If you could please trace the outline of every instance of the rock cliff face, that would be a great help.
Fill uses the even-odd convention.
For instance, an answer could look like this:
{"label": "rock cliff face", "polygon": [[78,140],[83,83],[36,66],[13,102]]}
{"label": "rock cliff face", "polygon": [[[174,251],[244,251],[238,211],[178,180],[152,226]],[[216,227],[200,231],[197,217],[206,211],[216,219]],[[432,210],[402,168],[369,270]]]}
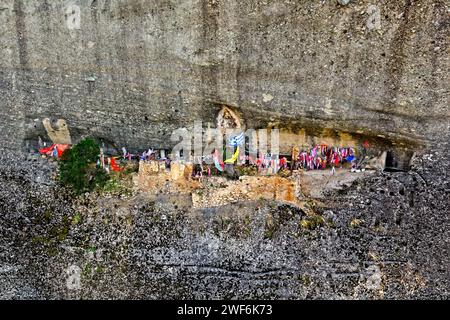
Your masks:
{"label": "rock cliff face", "polygon": [[[237,202],[213,208],[192,209],[191,197],[161,194],[151,198],[142,193],[134,195],[84,195],[76,199],[51,181],[53,169],[40,160],[27,161],[15,153],[9,158],[2,153],[0,201],[0,298],[143,298],[282,298],[384,299],[403,298],[450,298],[449,242],[449,163],[442,152],[433,152],[414,159],[411,172],[380,173],[363,180],[357,180],[345,189],[329,194],[320,206],[311,205],[308,212],[286,204],[270,201]],[[17,158],[27,164],[27,168],[16,172],[11,165]]]}
{"label": "rock cliff face", "polygon": [[[249,0],[94,0],[52,1],[0,0],[0,249],[0,298],[450,298],[449,241],[449,173],[448,142],[450,137],[449,80],[449,6],[444,0],[365,1],[339,1]],[[166,197],[87,195],[77,198],[53,183],[54,166],[27,155],[40,137],[76,142],[83,136],[94,136],[109,143],[134,149],[153,147],[171,148],[171,131],[200,120],[214,124],[224,105],[237,113],[246,128],[278,127],[288,133],[327,138],[342,134],[378,139],[377,143],[410,155],[415,151],[410,172],[382,173],[352,183],[339,192],[331,192],[321,206],[311,208],[317,215],[313,218],[297,208],[271,201],[242,202],[208,209],[191,209],[183,200]]]}
{"label": "rock cliff face", "polygon": [[295,131],[303,127],[315,133],[327,129],[377,136],[419,143],[443,141],[449,129],[448,88],[448,33],[449,29],[448,6],[444,1],[376,1],[352,1],[345,6],[333,1],[188,0],[184,1],[144,0],[112,1],[108,0],[46,1],[2,0],[0,4],[0,22],[2,26],[0,55],[1,132],[3,145],[19,148],[45,134],[42,119],[65,119],[75,142],[82,136],[90,134],[121,145],[138,148],[148,145],[165,146],[173,129],[182,126],[190,126],[195,119],[213,123],[222,105],[228,105],[241,113],[244,123],[251,128],[277,126]]}

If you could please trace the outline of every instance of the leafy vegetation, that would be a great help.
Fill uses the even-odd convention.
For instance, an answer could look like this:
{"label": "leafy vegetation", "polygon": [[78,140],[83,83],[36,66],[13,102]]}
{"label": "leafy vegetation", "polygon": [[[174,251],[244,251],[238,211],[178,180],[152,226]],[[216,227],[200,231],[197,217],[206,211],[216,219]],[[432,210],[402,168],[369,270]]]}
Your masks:
{"label": "leafy vegetation", "polygon": [[265,228],[264,237],[267,239],[272,239],[279,226],[278,225],[278,221],[275,220],[273,214],[271,213],[267,215],[265,223]]}
{"label": "leafy vegetation", "polygon": [[77,225],[75,224],[81,223],[79,222],[83,219],[82,218],[81,214],[77,213],[72,219],[72,225]]}
{"label": "leafy vegetation", "polygon": [[304,218],[300,221],[300,226],[304,229],[309,230],[313,230],[324,225],[325,224],[325,220],[322,216],[318,215],[311,215],[313,216],[308,216]]}
{"label": "leafy vegetation", "polygon": [[237,167],[236,169],[238,172],[240,176],[256,176],[258,172],[257,168],[254,166],[240,166],[242,167]]}
{"label": "leafy vegetation", "polygon": [[350,227],[353,228],[359,227],[364,221],[362,219],[354,218],[350,221]]}
{"label": "leafy vegetation", "polygon": [[58,245],[62,242],[66,240],[69,234],[70,228],[70,221],[68,217],[64,216],[59,221],[48,208],[44,213],[38,216],[35,221],[44,231],[40,234],[31,239],[33,244],[42,247],[48,255],[53,256],[57,255],[58,251]]}
{"label": "leafy vegetation", "polygon": [[70,187],[78,194],[90,191],[97,187],[103,187],[109,179],[108,175],[101,169],[95,165],[99,155],[99,145],[92,139],[88,138],[81,141],[70,149],[66,150],[63,154],[59,163],[60,174],[59,175],[60,182],[64,185]]}
{"label": "leafy vegetation", "polygon": [[298,279],[302,285],[306,286],[307,287],[311,285],[312,281],[309,275],[303,274],[305,275],[298,275]]}

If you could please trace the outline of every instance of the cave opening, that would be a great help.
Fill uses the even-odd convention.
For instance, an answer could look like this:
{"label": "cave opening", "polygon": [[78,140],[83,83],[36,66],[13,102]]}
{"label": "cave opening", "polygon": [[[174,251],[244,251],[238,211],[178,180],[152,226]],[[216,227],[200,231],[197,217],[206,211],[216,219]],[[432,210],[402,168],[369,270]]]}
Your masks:
{"label": "cave opening", "polygon": [[384,169],[385,172],[406,172],[410,170],[410,162],[412,157],[412,153],[408,151],[392,150],[388,150],[386,154],[386,157]]}

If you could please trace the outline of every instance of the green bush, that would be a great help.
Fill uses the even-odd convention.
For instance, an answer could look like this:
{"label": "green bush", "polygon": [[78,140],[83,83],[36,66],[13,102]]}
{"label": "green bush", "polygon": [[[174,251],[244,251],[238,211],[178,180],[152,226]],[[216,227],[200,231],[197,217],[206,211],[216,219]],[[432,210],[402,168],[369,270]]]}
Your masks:
{"label": "green bush", "polygon": [[59,178],[61,183],[66,186],[70,187],[78,194],[92,190],[97,186],[103,187],[110,177],[101,169],[96,167],[96,163],[99,155],[99,145],[92,139],[88,138],[81,141],[70,149],[67,149],[63,154],[59,163]]}
{"label": "green bush", "polygon": [[257,175],[258,171],[256,166],[238,166],[236,169],[241,177],[241,175],[244,175],[249,176],[253,176]]}
{"label": "green bush", "polygon": [[312,216],[308,216],[304,218],[300,221],[300,225],[303,229],[312,230],[313,230],[324,225],[325,224],[325,220],[322,216],[318,215],[314,215]]}

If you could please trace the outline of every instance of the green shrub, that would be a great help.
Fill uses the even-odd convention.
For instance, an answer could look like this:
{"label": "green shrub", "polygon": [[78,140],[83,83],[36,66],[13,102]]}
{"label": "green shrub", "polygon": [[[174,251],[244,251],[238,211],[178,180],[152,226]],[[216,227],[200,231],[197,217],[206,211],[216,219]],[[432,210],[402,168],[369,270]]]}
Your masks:
{"label": "green shrub", "polygon": [[257,174],[257,168],[254,166],[238,166],[236,170],[238,171],[239,175],[252,176],[258,175]]}
{"label": "green shrub", "polygon": [[92,190],[97,186],[103,186],[108,181],[109,177],[101,168],[97,168],[96,164],[99,154],[99,145],[92,139],[88,138],[81,141],[70,149],[67,149],[63,154],[59,163],[59,178],[61,183],[66,186],[70,187],[78,194]]}
{"label": "green shrub", "polygon": [[82,218],[81,214],[77,213],[72,219],[72,225],[75,225],[79,223],[82,219]]}
{"label": "green shrub", "polygon": [[303,229],[312,230],[313,230],[324,225],[325,224],[325,220],[322,216],[318,215],[311,215],[313,216],[308,216],[304,218],[300,221],[300,225]]}
{"label": "green shrub", "polygon": [[362,223],[363,225],[364,220],[356,218],[353,218],[350,222],[350,227],[352,228],[356,228],[360,226]]}
{"label": "green shrub", "polygon": [[109,179],[103,184],[97,184],[97,190],[102,193],[107,193],[113,195],[132,195],[132,188],[130,185],[130,179],[127,179],[127,176],[123,177],[122,173],[113,172],[109,175]]}

